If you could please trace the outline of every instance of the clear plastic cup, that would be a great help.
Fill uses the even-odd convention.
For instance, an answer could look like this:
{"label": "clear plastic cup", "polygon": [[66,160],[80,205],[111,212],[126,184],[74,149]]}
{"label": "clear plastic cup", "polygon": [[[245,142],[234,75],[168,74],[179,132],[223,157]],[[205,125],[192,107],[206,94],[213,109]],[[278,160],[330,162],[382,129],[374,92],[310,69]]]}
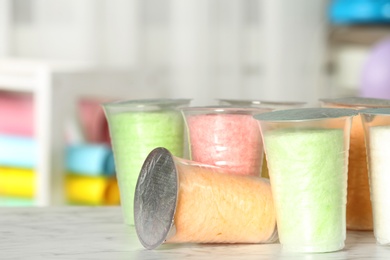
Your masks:
{"label": "clear plastic cup", "polygon": [[223,106],[213,106],[209,107],[189,107],[182,110],[184,115],[189,136],[190,152],[190,158],[194,161],[210,165],[226,168],[237,174],[247,175],[260,176],[263,157],[263,149],[260,131],[257,121],[253,117],[254,114],[268,112],[270,109],[256,108],[246,108]]}
{"label": "clear plastic cup", "polygon": [[[278,101],[274,101],[252,100],[248,100],[228,99],[218,99],[219,104],[222,105],[227,105],[245,107],[257,107],[269,109],[273,111],[276,110],[284,110],[288,109],[301,108],[305,106],[307,104],[304,102],[300,102]],[[269,178],[269,173],[265,155],[264,154],[263,158],[261,174],[263,178]]]}
{"label": "clear plastic cup", "polygon": [[390,108],[378,108],[376,109],[365,109],[360,111],[365,131],[365,140],[367,149],[369,177],[373,217],[373,226],[375,238],[380,245],[390,245],[390,173]]}
{"label": "clear plastic cup", "polygon": [[260,122],[269,171],[273,197],[276,211],[279,239],[284,250],[295,252],[329,252],[343,249],[346,236],[346,209],[347,169],[350,129],[352,116],[356,115],[357,111],[346,109],[316,108],[307,108],[271,112],[255,116]]}
{"label": "clear plastic cup", "polygon": [[[373,230],[373,220],[368,177],[366,149],[364,139],[364,129],[359,115],[352,120],[348,172],[347,212],[347,229],[352,230]],[[346,98],[326,99],[321,100],[321,107],[346,108],[361,110],[359,109],[382,107],[390,107],[390,100],[377,99],[373,98],[351,97],[344,97]]]}
{"label": "clear plastic cup", "polygon": [[230,172],[225,168],[206,165],[173,156],[166,148],[156,148],[149,154],[143,166],[136,186],[134,207],[135,217],[135,227],[140,242],[148,249],[153,249],[165,242],[170,243],[271,243],[277,239],[276,222],[274,207],[269,180],[258,177],[243,175],[238,175]]}
{"label": "clear plastic cup", "polygon": [[190,100],[184,99],[153,99],[149,100],[135,100],[107,103],[103,105],[109,126],[110,136],[114,154],[115,164],[121,200],[121,204],[125,223],[132,226],[134,223],[133,205],[135,188],[138,176],[143,163],[149,152],[154,148],[162,146],[167,147],[175,155],[182,156],[184,148],[184,121],[179,109],[180,108],[189,104]]}

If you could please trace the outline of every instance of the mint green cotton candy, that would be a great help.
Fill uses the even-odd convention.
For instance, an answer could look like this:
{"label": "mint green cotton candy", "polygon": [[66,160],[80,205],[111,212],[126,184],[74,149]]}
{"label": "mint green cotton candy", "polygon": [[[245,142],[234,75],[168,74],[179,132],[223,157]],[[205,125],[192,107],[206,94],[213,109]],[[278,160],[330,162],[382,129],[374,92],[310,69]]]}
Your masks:
{"label": "mint green cotton candy", "polygon": [[134,195],[137,179],[144,161],[149,153],[156,147],[164,147],[170,151],[175,156],[182,156],[183,148],[184,125],[182,116],[180,112],[172,110],[160,110],[162,111],[142,112],[128,112],[113,114],[108,117],[111,139],[114,153],[117,175],[121,198],[121,202],[125,223],[132,225],[134,224],[133,207]]}
{"label": "mint green cotton candy", "polygon": [[279,238],[283,248],[289,251],[306,252],[326,252],[338,250],[344,247],[344,242],[346,235],[346,202],[347,172],[346,167],[347,151],[345,151],[343,131],[338,129],[279,129],[265,133],[264,137],[267,160],[269,169],[273,195],[276,209]]}

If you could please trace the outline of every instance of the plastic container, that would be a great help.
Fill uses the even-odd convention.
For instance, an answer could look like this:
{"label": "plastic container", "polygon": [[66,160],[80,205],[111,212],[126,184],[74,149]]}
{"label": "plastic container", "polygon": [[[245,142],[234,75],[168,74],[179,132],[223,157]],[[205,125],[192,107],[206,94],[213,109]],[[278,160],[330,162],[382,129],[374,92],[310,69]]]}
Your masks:
{"label": "plastic container", "polygon": [[377,109],[366,109],[360,111],[365,131],[365,139],[367,147],[368,163],[370,186],[373,214],[374,234],[378,243],[382,245],[390,245],[390,187],[390,115],[390,108],[379,108]]}
{"label": "plastic container", "polygon": [[[369,187],[367,164],[366,153],[366,149],[364,139],[364,130],[360,116],[356,116],[352,121],[348,170],[348,183],[347,206],[347,229],[352,230],[366,230],[368,231],[373,229],[372,210]],[[329,99],[324,99],[320,100],[323,107],[343,108],[350,108],[359,110],[365,108],[386,107],[390,107],[390,100],[376,99],[372,98],[350,97],[345,98]]]}
{"label": "plastic container", "polygon": [[276,212],[279,238],[284,250],[295,252],[328,252],[340,250],[344,247],[344,243],[346,236],[346,227],[345,222],[346,212],[347,166],[351,117],[357,114],[355,110],[323,108],[306,108],[271,112],[255,116],[260,122],[270,176],[272,191]]}
{"label": "plastic container", "polygon": [[[283,110],[288,109],[301,108],[305,106],[307,104],[304,102],[297,102],[279,101],[281,102],[275,101],[252,100],[246,100],[224,99],[219,99],[219,104],[222,105],[228,105],[244,107],[257,107],[269,109],[273,111],[276,110]],[[261,174],[263,178],[269,178],[269,174],[266,160],[266,156],[264,154],[263,158]]]}
{"label": "plastic container", "polygon": [[269,181],[263,178],[251,176],[239,175],[228,172],[225,168],[205,165],[175,157],[166,148],[156,148],[148,156],[142,168],[137,184],[135,195],[135,226],[138,237],[143,246],[148,249],[153,249],[165,242],[170,243],[267,243],[274,242],[276,238],[276,223],[275,214]]}
{"label": "plastic container", "polygon": [[189,135],[190,153],[190,157],[193,161],[225,168],[237,174],[247,175],[260,176],[263,158],[263,149],[260,131],[258,123],[253,117],[254,114],[268,112],[270,109],[254,108],[246,108],[223,106],[212,106],[210,107],[189,107],[182,110],[184,115]]}
{"label": "plastic container", "polygon": [[175,155],[182,156],[184,143],[184,121],[180,112],[179,108],[188,105],[191,100],[183,99],[153,99],[149,100],[135,100],[107,103],[103,105],[108,122],[112,146],[114,154],[115,164],[121,200],[121,204],[124,216],[124,222],[130,225],[134,225],[133,210],[134,192],[138,176],[145,158],[152,149],[161,146],[167,147]]}

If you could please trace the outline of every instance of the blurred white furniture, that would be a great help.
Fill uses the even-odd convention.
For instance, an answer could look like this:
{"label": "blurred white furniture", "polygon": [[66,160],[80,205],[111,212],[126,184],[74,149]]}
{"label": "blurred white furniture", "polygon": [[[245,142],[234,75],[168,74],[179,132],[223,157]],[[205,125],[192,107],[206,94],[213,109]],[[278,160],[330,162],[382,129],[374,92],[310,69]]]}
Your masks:
{"label": "blurred white furniture", "polygon": [[[179,97],[188,94],[195,98],[193,103],[207,104],[215,98],[255,99],[287,101],[305,101],[311,103],[317,103],[318,98],[329,95],[325,81],[326,71],[326,43],[327,23],[325,19],[327,0],[299,0],[293,1],[277,0],[251,1],[229,0],[171,0],[170,4],[169,21],[166,26],[170,28],[170,63],[172,95]],[[153,41],[158,46],[161,41]]]}
{"label": "blurred white furniture", "polygon": [[137,88],[134,76],[125,71],[113,71],[98,69],[86,63],[69,62],[65,63],[57,62],[30,61],[13,59],[7,60],[2,59],[0,63],[0,90],[32,92],[34,97],[35,121],[35,135],[38,145],[37,171],[37,192],[36,197],[37,205],[42,206],[63,204],[64,200],[63,192],[64,188],[63,178],[64,168],[65,135],[64,130],[67,121],[76,115],[76,100],[81,97],[97,97],[106,99],[158,97],[163,95],[162,89],[147,88]]}
{"label": "blurred white furniture", "polygon": [[11,24],[10,16],[11,18],[10,11],[10,7],[11,3],[10,0],[0,0],[0,57],[3,57],[10,54],[10,29],[11,31],[10,22]]}

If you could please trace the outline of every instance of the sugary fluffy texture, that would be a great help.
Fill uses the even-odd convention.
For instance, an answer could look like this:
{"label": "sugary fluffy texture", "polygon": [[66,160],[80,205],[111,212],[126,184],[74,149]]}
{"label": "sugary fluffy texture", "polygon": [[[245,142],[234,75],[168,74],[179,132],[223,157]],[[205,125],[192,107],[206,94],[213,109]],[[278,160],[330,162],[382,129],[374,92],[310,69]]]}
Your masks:
{"label": "sugary fluffy texture", "polygon": [[124,215],[125,223],[132,225],[134,224],[133,207],[134,195],[136,183],[143,163],[150,151],[157,147],[166,147],[174,156],[182,156],[183,151],[184,122],[180,112],[174,111],[155,111],[151,112],[127,112],[112,115],[108,118],[111,138],[114,154],[118,181],[121,197],[121,203]]}
{"label": "sugary fluffy texture", "polygon": [[263,149],[259,125],[257,121],[251,115],[233,114],[208,114],[204,115],[190,115],[186,118],[189,130],[190,143],[191,147],[191,156],[192,160],[206,164],[227,168],[229,171],[237,174],[246,175],[260,176],[263,157]]}
{"label": "sugary fluffy texture", "polygon": [[379,244],[390,244],[390,189],[390,134],[390,127],[386,126],[370,127],[370,145],[369,149],[370,163],[369,167],[370,171],[371,191],[373,208],[374,224],[374,234]]}
{"label": "sugary fluffy texture", "polygon": [[345,148],[343,131],[336,129],[279,129],[265,133],[264,139],[270,178],[277,216],[279,238],[284,248],[290,251],[307,252],[325,252],[338,250],[344,247],[346,232],[345,220],[346,214],[346,200],[347,178],[346,159],[349,151]]}
{"label": "sugary fluffy texture", "polygon": [[275,238],[276,223],[275,214],[270,185],[268,180],[252,176],[243,176],[235,174],[226,173],[225,170],[219,172],[208,167],[192,167],[178,164],[179,176],[179,197],[177,209],[175,216],[174,224],[176,228],[176,234],[166,242],[177,243],[189,242],[204,243],[260,243],[273,242]]}

